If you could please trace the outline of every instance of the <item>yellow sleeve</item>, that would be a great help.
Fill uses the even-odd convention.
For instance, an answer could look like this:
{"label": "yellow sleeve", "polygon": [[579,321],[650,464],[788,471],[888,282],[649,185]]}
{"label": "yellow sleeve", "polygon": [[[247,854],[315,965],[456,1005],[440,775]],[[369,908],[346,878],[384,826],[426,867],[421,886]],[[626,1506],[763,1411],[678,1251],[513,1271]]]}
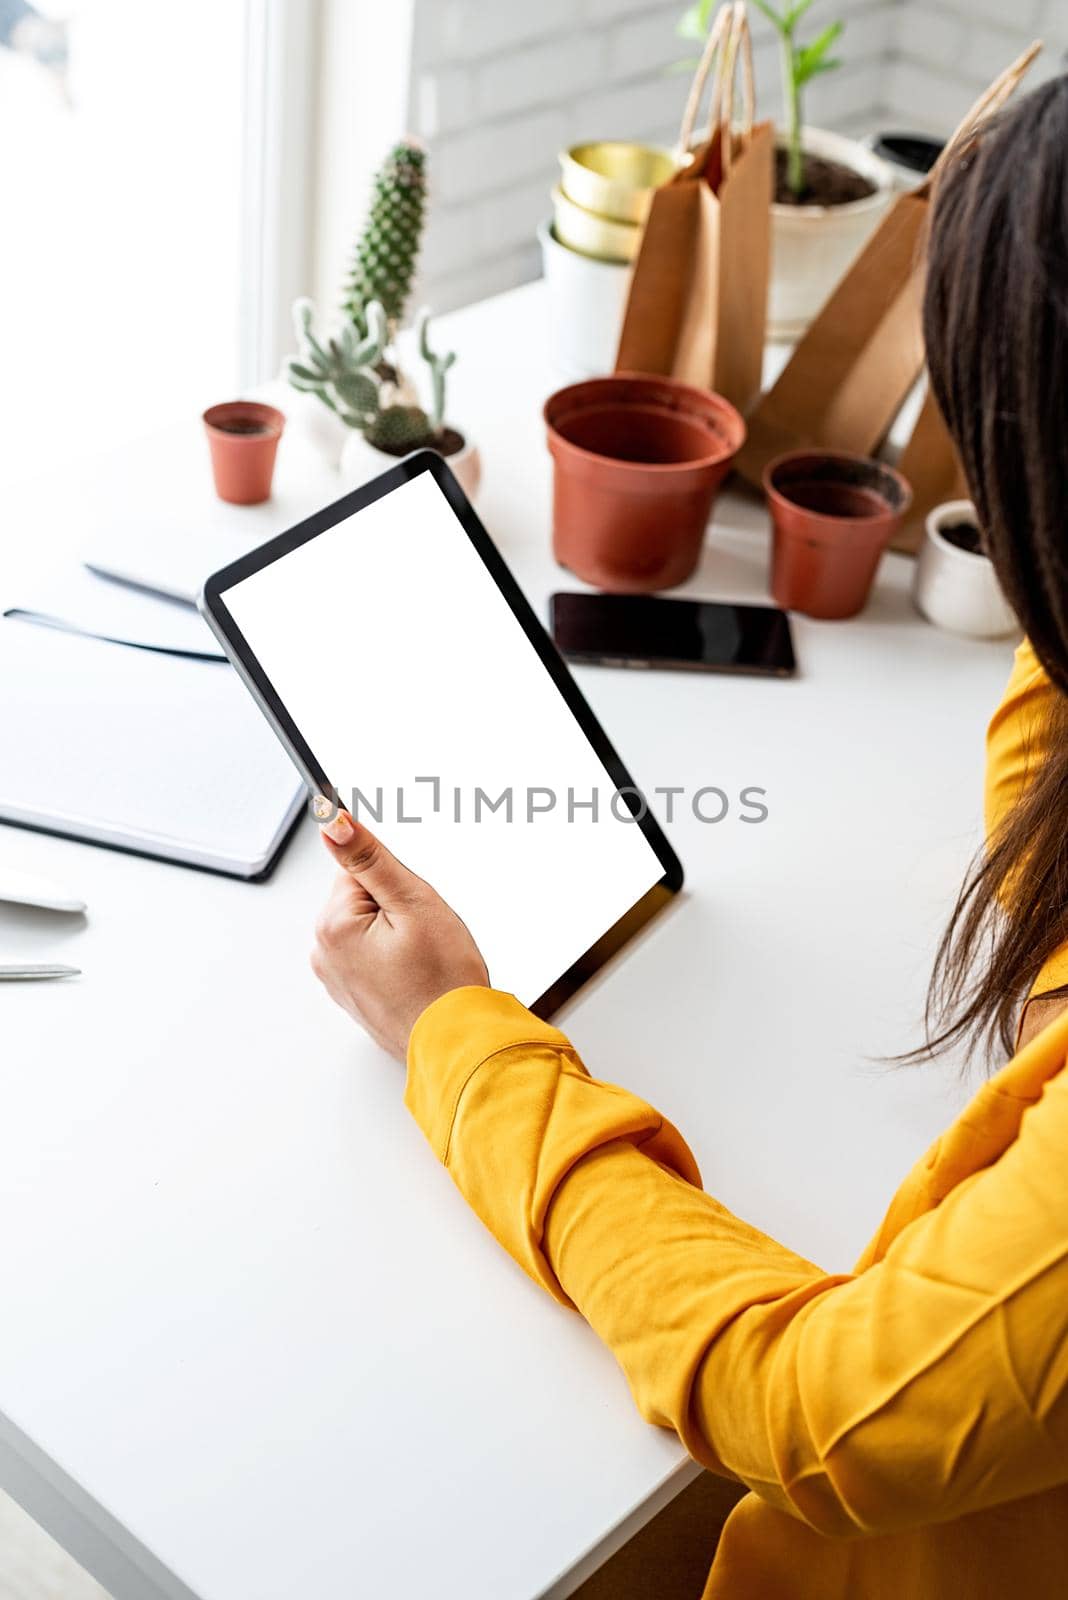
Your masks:
{"label": "yellow sleeve", "polygon": [[1068,1076],[1058,1075],[1024,1117],[1022,1135],[997,1163],[961,1184],[940,1205],[905,1228],[880,1262],[857,1276],[830,1276],[739,1220],[699,1188],[696,1170],[679,1136],[640,1100],[588,1077],[563,1034],[534,1019],[510,996],[470,989],[444,996],[419,1019],[409,1053],[408,1102],[466,1199],[515,1258],[562,1301],[576,1306],[615,1353],[645,1418],[676,1430],[696,1460],[743,1480],[766,1500],[830,1537],[882,1532],[960,1516],[1068,1480],[1068,1200],[1061,1172],[1068,1135]]}
{"label": "yellow sleeve", "polygon": [[[985,818],[987,837],[992,838],[1003,821],[1017,805],[1032,776],[1045,759],[1048,748],[1047,711],[1056,692],[1026,637],[1017,649],[1008,685],[988,728],[985,792]],[[1068,985],[1068,946],[1064,946],[1047,960],[1032,987],[1031,996],[1043,995]]]}
{"label": "yellow sleeve", "polygon": [[536,1018],[512,996],[484,988],[460,988],[433,1004],[417,1022],[409,1044],[406,1104],[453,1179],[485,1223],[528,1274],[566,1304],[571,1303],[543,1253],[543,1237],[547,1208],[562,1180],[584,1155],[613,1140],[628,1140],[690,1184],[700,1186],[700,1175],[690,1151],[676,1130],[647,1103],[621,1089],[592,1079],[562,1032]]}
{"label": "yellow sleeve", "polygon": [[1042,764],[1046,751],[1044,723],[1047,710],[1056,692],[1036,656],[1029,640],[1025,638],[1016,650],[1013,668],[1004,693],[988,727],[986,752],[985,817],[987,836],[992,837],[1006,816],[1015,808],[1035,768]]}

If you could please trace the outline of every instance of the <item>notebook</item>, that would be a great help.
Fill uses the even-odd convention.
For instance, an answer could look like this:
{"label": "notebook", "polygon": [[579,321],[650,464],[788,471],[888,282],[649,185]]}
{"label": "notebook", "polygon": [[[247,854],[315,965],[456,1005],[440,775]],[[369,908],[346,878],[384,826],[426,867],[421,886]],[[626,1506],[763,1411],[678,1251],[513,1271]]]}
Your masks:
{"label": "notebook", "polygon": [[6,609],[29,613],[37,619],[118,639],[148,649],[210,655],[220,660],[226,659],[212,633],[192,604],[152,594],[120,581],[111,581],[81,565],[70,565],[34,582],[23,592],[16,592],[17,604]]}
{"label": "notebook", "polygon": [[304,805],[305,786],[195,612],[72,570],[18,598],[21,608],[66,624],[130,640],[114,643],[11,615],[0,617],[0,681],[7,687],[0,706],[0,820],[251,880],[271,872]]}

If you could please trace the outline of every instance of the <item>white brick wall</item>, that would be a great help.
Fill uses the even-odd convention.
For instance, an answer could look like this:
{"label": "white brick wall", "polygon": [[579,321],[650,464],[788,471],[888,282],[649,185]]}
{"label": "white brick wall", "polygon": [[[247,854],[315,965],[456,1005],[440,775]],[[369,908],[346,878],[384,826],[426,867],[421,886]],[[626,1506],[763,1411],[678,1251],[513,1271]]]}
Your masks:
{"label": "white brick wall", "polygon": [[[669,68],[694,50],[674,32],[686,0],[415,0],[410,124],[429,146],[433,203],[422,265],[421,295],[442,310],[536,275],[540,269],[534,235],[538,222],[549,214],[559,148],[582,139],[621,137],[671,143],[677,131],[688,79]],[[812,120],[833,125],[848,123],[878,103],[888,76],[896,4],[891,0],[815,0],[810,16],[813,30],[840,15],[847,20],[846,66],[812,83],[809,101]],[[779,106],[778,58],[769,23],[753,10],[757,80],[762,113],[775,116]]]}
{"label": "white brick wall", "polygon": [[885,106],[900,119],[920,128],[943,133],[957,122],[988,82],[1034,38],[1043,38],[1047,47],[1032,68],[1028,82],[1034,86],[1065,68],[1063,58],[1068,41],[1068,0],[950,0],[905,0],[897,14],[895,49]]}
{"label": "white brick wall", "polygon": [[[421,295],[443,310],[538,274],[534,229],[549,212],[558,149],[579,139],[625,137],[670,143],[675,135],[688,80],[669,68],[693,49],[674,33],[685,0],[414,0],[410,122],[429,147],[433,200],[422,270]],[[958,120],[986,82],[1036,34],[1048,39],[1048,53],[1033,74],[1035,82],[1059,69],[1068,40],[1068,0],[875,0],[816,0],[805,24],[810,34],[838,16],[846,20],[841,69],[813,80],[807,95],[807,117],[814,123],[860,133],[891,124],[944,133]],[[769,24],[751,7],[760,110],[776,117],[780,103],[778,53]]]}
{"label": "white brick wall", "polygon": [[[888,72],[877,110],[940,134],[950,130],[996,74],[1037,37],[1046,47],[1030,71],[1027,86],[1034,87],[1068,67],[1068,0],[886,0],[881,9],[888,28]],[[844,43],[856,38],[856,28]]]}

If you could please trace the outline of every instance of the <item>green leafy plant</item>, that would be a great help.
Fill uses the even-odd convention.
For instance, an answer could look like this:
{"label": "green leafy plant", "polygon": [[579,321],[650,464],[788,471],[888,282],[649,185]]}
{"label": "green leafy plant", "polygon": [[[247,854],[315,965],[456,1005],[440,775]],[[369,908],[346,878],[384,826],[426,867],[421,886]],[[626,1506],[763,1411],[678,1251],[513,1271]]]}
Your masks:
{"label": "green leafy plant", "polygon": [[[841,66],[840,58],[830,56],[830,51],[843,32],[844,23],[840,21],[829,24],[807,45],[797,43],[797,27],[814,0],[794,0],[779,10],[767,0],[752,0],[753,4],[767,17],[779,36],[785,116],[786,164],[786,184],[795,198],[801,198],[806,188],[805,161],[802,143],[803,112],[802,91],[811,78]],[[708,33],[719,0],[695,0],[679,22],[678,31],[682,37],[703,41]]]}
{"label": "green leafy plant", "polygon": [[438,442],[444,429],[447,373],[455,361],[455,352],[439,355],[429,345],[429,311],[419,313],[417,340],[419,354],[427,369],[432,399],[429,412],[416,405],[401,404],[392,399],[395,386],[382,375],[382,357],[390,336],[389,320],[382,303],[371,299],[363,309],[367,332],[361,336],[352,321],[344,320],[336,335],[322,339],[315,333],[315,311],[311,300],[301,298],[294,304],[294,322],[300,352],[285,363],[288,380],[295,389],[315,395],[348,426],[359,430],[373,446],[395,454]]}
{"label": "green leafy plant", "polygon": [[343,293],[343,309],[361,338],[367,333],[366,310],[371,301],[379,302],[385,313],[392,338],[402,320],[412,286],[422,239],[426,208],[426,155],[420,146],[409,140],[394,145],[374,178],[369,212],[354,252]]}

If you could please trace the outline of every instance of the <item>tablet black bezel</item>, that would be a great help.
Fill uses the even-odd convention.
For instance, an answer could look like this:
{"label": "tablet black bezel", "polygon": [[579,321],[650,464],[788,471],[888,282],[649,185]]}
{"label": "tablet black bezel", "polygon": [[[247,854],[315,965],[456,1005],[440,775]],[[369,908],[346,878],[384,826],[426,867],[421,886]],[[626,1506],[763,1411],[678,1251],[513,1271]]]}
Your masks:
{"label": "tablet black bezel", "polygon": [[338,800],[338,793],[302,737],[225,604],[224,592],[427,471],[431,474],[575,718],[664,869],[662,877],[529,1008],[542,1019],[551,1016],[681,889],[683,868],[647,804],[642,815],[637,788],[557,650],[444,459],[432,450],[421,450],[399,461],[397,465],[208,577],[198,600],[202,613],[313,792]]}

